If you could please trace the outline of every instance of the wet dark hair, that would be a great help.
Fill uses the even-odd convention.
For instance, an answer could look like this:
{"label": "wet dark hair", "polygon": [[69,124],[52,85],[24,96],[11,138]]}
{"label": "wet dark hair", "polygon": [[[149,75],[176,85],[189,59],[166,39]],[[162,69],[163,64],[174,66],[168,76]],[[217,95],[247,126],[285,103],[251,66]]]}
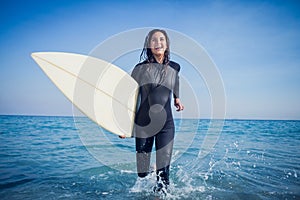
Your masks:
{"label": "wet dark hair", "polygon": [[165,51],[164,56],[163,64],[168,64],[170,60],[170,43],[169,38],[166,32],[167,31],[165,31],[161,29],[154,29],[150,31],[146,37],[145,40],[143,49],[140,55],[140,61],[144,60],[150,63],[156,62],[155,61],[155,59],[150,47],[150,44],[152,36],[157,32],[159,32],[163,33],[166,39],[167,47]]}

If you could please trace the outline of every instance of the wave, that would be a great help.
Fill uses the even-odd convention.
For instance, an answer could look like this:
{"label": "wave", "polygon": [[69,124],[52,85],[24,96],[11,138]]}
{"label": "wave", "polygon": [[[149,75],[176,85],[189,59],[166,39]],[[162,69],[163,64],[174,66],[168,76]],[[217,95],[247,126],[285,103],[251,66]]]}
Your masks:
{"label": "wave", "polygon": [[18,186],[32,181],[36,179],[31,178],[27,178],[25,179],[19,180],[11,182],[5,183],[0,183],[0,189],[4,189],[16,187]]}

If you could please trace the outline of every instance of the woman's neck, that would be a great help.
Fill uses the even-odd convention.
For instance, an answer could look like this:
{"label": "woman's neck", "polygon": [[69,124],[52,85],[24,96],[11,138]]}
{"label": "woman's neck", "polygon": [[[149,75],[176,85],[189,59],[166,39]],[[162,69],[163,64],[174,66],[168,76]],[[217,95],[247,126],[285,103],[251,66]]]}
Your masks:
{"label": "woman's neck", "polygon": [[164,55],[162,55],[156,56],[158,55],[153,55],[155,59],[158,63],[162,64],[164,60]]}

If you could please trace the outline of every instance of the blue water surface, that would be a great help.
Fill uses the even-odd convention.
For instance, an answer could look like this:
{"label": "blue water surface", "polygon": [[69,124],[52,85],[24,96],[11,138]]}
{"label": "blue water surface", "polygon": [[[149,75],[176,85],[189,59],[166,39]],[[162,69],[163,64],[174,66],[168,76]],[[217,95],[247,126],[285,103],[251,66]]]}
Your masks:
{"label": "blue water surface", "polygon": [[[152,189],[157,181],[154,173],[143,179],[137,178],[135,170],[134,139],[130,138],[123,140],[101,129],[101,135],[99,132],[100,128],[95,129],[95,124],[87,120],[75,119],[71,117],[12,116],[0,116],[0,199],[4,200],[19,199],[162,199],[300,199],[300,121],[260,120],[225,120],[221,132],[216,134],[217,143],[207,156],[198,156],[213,121],[188,119],[176,120],[176,136],[170,175],[171,183],[166,194],[154,193]],[[100,142],[90,143],[98,138]]]}

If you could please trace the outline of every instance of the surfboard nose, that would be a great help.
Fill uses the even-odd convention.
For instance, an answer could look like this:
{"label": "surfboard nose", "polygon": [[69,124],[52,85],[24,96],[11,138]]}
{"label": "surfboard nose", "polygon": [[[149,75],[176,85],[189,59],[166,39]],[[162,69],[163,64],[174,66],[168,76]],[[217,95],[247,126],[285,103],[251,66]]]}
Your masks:
{"label": "surfboard nose", "polygon": [[34,59],[38,57],[43,58],[43,56],[55,53],[56,52],[33,52],[33,54],[32,52],[30,56]]}
{"label": "surfboard nose", "polygon": [[34,52],[30,54],[31,58],[34,58],[32,59],[36,60],[39,54],[39,52]]}

